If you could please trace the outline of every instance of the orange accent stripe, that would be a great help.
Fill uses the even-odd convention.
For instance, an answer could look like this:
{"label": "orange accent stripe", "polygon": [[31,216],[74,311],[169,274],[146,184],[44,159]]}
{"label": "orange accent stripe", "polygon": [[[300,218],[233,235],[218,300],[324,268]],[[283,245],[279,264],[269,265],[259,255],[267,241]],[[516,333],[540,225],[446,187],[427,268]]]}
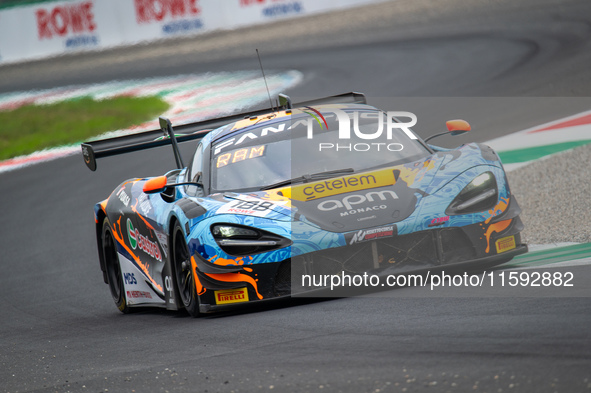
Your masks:
{"label": "orange accent stripe", "polygon": [[206,273],[206,275],[215,280],[225,282],[247,282],[252,285],[256,292],[259,299],[263,299],[263,297],[258,291],[258,285],[255,280],[251,277],[245,274],[239,273],[233,273],[211,274]]}
{"label": "orange accent stripe", "polygon": [[487,247],[485,250],[486,253],[489,253],[490,249],[490,239],[491,235],[495,232],[499,233],[504,230],[511,224],[512,220],[513,219],[509,219],[509,220],[500,221],[500,222],[492,224],[489,226],[485,234],[487,241]]}
{"label": "orange accent stripe", "polygon": [[[501,199],[497,205],[492,209],[488,211],[491,215],[486,221],[485,219],[485,224],[488,224],[491,220],[494,217],[502,213],[507,209],[509,204],[510,198],[501,198]],[[500,210],[498,214],[497,211]]]}
{"label": "orange accent stripe", "polygon": [[[222,258],[215,255],[209,259],[208,258],[208,262],[212,262],[214,264],[222,266],[234,265],[236,266],[243,265],[244,263],[243,257],[240,257],[235,260]],[[216,258],[218,258],[214,261],[212,261]]]}
{"label": "orange accent stripe", "polygon": [[193,272],[193,276],[195,280],[196,289],[198,295],[201,295],[205,293],[207,289],[203,287],[203,286],[198,277],[196,271],[197,267],[196,263],[195,258],[194,256],[191,257],[191,261]]}
{"label": "orange accent stripe", "polygon": [[150,274],[148,268],[148,266],[143,263],[139,258],[139,257],[134,254],[132,250],[128,248],[124,242],[123,237],[121,230],[121,215],[116,223],[118,227],[118,233],[115,229],[115,225],[113,225],[113,233],[115,238],[122,246],[133,258],[137,264],[150,280],[155,287],[163,293],[163,289],[161,285],[157,284]]}
{"label": "orange accent stripe", "polygon": [[153,231],[154,231],[154,227],[150,224],[148,222],[143,216],[138,213],[137,208],[138,203],[139,205],[139,201],[136,197],[136,203],[131,208],[134,213],[136,213],[139,218],[144,222],[147,227]]}

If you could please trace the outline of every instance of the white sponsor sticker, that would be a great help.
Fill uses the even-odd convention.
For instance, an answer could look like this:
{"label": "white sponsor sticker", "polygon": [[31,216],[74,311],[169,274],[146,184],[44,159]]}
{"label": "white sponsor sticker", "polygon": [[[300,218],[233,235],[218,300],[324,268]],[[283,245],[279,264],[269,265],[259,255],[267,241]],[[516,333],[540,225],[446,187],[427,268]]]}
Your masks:
{"label": "white sponsor sticker", "polygon": [[244,195],[238,200],[235,200],[224,205],[216,212],[219,214],[235,214],[248,215],[260,217],[264,217],[270,213],[276,206],[284,205],[287,202],[279,202],[275,201],[273,202]]}

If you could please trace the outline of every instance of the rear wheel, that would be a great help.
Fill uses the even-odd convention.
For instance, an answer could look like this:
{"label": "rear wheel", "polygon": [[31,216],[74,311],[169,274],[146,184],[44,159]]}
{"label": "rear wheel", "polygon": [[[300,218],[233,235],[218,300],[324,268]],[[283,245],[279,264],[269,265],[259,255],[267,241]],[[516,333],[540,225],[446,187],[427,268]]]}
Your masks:
{"label": "rear wheel", "polygon": [[120,264],[115,241],[112,233],[112,229],[108,218],[105,218],[103,222],[102,237],[102,249],[106,267],[109,287],[114,301],[119,310],[124,313],[129,313],[130,309],[127,305]]}
{"label": "rear wheel", "polygon": [[194,274],[192,269],[189,250],[185,238],[184,233],[178,221],[174,227],[172,235],[172,263],[174,283],[179,297],[183,306],[191,316],[196,317],[200,315],[199,308],[199,302],[198,295],[196,290]]}

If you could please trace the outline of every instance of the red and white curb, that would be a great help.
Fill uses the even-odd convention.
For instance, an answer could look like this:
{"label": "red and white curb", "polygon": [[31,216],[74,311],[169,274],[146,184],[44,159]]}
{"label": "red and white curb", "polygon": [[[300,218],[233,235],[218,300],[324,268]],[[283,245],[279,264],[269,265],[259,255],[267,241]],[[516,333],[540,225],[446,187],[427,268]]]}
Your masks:
{"label": "red and white curb", "polygon": [[[503,156],[512,158],[509,163],[504,163],[505,171],[511,171],[529,164],[533,162],[550,156],[591,142],[591,111],[587,111],[544,124],[485,142],[499,153],[503,160]],[[533,155],[536,159],[530,159]]]}
{"label": "red and white curb", "polygon": [[[268,100],[268,92],[260,72],[250,71],[225,72],[123,81],[116,81],[100,84],[64,87],[39,91],[17,92],[0,95],[0,110],[9,110],[30,104],[45,104],[84,97],[91,97],[97,100],[121,96],[158,96],[171,105],[170,109],[162,115],[171,118],[174,124],[183,124],[240,112]],[[78,144],[50,149],[0,162],[0,173],[74,154],[81,152]],[[270,95],[274,96],[300,83],[303,77],[301,72],[293,70],[282,72],[267,72],[266,77]],[[99,137],[122,135],[157,128],[159,123],[155,120],[124,130],[116,130]]]}

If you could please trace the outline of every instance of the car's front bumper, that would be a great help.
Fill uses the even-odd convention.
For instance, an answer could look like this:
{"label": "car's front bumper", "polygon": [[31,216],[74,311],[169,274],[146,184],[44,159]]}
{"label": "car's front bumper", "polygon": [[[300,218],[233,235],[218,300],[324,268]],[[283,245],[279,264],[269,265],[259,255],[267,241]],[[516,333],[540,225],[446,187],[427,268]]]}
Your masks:
{"label": "car's front bumper", "polygon": [[[370,274],[384,277],[393,274],[413,274],[430,271],[464,271],[485,268],[507,262],[517,255],[527,252],[527,246],[521,243],[520,232],[523,226],[518,216],[499,226],[500,231],[492,231],[481,223],[455,228],[440,228],[318,251],[272,263],[217,267],[195,255],[197,267],[196,272],[200,287],[200,311],[206,313],[230,308],[247,303],[258,302],[312,292],[321,296],[317,286],[307,287],[301,285],[303,274],[321,276],[335,274]],[[340,292],[332,291],[327,296],[341,296]]]}

